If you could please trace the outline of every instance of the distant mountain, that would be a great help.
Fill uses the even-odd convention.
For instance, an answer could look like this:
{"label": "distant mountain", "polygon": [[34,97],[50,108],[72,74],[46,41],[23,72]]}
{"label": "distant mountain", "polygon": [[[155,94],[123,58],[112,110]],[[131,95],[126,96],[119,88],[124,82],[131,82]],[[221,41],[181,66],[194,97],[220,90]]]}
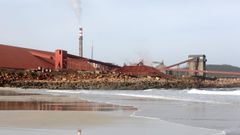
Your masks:
{"label": "distant mountain", "polygon": [[229,65],[207,65],[206,69],[207,67],[207,70],[214,71],[219,71],[234,72],[240,72],[240,67]]}

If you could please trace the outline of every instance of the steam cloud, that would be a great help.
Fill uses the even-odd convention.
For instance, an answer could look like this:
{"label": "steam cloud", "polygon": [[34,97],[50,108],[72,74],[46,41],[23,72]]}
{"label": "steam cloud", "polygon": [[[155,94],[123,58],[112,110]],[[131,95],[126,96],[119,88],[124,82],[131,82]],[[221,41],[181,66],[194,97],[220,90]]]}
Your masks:
{"label": "steam cloud", "polygon": [[81,0],[70,0],[70,2],[74,12],[75,12],[75,14],[80,24],[81,24],[81,19],[82,9],[81,4]]}

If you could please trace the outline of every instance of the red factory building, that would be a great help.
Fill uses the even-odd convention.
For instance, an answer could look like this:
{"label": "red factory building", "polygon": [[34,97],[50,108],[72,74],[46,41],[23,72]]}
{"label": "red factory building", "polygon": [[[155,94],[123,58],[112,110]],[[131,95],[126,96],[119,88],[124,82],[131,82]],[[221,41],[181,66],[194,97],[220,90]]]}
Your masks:
{"label": "red factory building", "polygon": [[67,53],[67,51],[61,50],[60,49],[53,52],[23,48],[5,45],[0,45],[0,68],[3,69],[19,69],[23,70],[32,69],[37,69],[40,67],[45,69],[60,70],[70,70],[91,71],[95,71],[97,70],[102,71],[106,71],[115,69],[120,67],[113,64],[85,58],[73,55]]}

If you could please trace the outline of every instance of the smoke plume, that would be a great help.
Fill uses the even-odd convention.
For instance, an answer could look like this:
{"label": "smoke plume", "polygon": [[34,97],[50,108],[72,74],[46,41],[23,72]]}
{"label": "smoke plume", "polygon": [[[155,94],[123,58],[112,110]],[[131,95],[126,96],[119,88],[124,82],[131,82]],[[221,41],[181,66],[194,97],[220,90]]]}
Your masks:
{"label": "smoke plume", "polygon": [[82,9],[81,4],[81,0],[69,0],[71,4],[73,11],[74,11],[77,18],[80,24],[81,24],[81,19]]}

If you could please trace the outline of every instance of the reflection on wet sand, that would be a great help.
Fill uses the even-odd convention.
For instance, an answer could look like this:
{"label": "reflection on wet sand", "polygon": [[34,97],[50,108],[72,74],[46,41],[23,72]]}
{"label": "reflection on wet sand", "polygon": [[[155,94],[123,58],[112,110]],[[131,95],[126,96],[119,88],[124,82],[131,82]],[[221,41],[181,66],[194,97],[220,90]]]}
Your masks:
{"label": "reflection on wet sand", "polygon": [[1,101],[0,104],[0,110],[29,110],[56,111],[109,111],[124,110],[129,111],[136,110],[136,108],[129,106],[122,106],[107,104],[102,104],[90,102],[84,102],[86,101],[78,102],[35,102],[37,101],[31,102],[11,102]]}
{"label": "reflection on wet sand", "polygon": [[[108,104],[91,102],[82,100],[77,100],[75,101],[66,97],[62,97],[46,95],[27,93],[20,93],[15,91],[5,90],[0,90],[0,100],[1,98],[0,105],[0,110],[30,110],[51,111],[115,111],[119,110],[128,111],[132,111],[137,110],[137,109],[131,106],[123,106]],[[8,98],[7,99],[9,100],[2,100],[4,99]],[[53,101],[56,100],[58,101]]]}
{"label": "reflection on wet sand", "polygon": [[18,93],[14,91],[12,91],[0,90],[0,96],[27,96],[36,95],[40,95],[40,94],[26,93]]}

